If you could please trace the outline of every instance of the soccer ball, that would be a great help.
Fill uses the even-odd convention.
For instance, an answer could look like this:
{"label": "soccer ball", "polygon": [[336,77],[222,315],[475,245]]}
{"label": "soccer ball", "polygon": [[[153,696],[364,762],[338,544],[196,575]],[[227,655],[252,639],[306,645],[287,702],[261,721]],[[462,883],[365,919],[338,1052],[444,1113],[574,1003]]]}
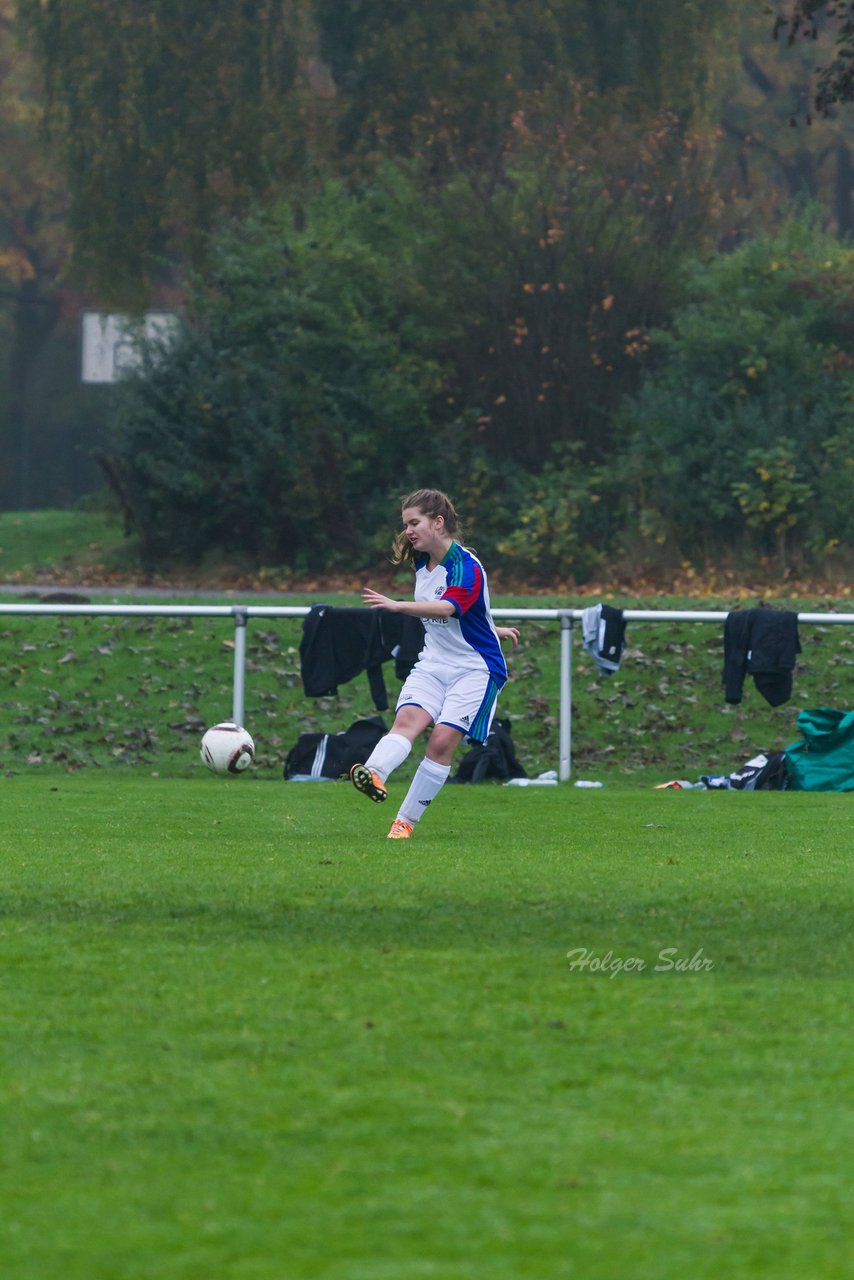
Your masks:
{"label": "soccer ball", "polygon": [[232,722],[222,722],[208,729],[202,737],[200,751],[201,759],[213,773],[225,775],[238,775],[246,770],[254,761],[255,746],[251,735],[243,728]]}

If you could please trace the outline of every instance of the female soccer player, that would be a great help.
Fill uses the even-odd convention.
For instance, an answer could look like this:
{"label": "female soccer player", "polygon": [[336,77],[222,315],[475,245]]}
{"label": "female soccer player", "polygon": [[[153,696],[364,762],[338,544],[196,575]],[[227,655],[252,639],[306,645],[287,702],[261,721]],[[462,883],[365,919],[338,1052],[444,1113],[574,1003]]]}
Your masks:
{"label": "female soccer player", "polygon": [[394,543],[394,563],[411,563],[415,570],[414,601],[399,601],[368,588],[362,595],[367,606],[420,617],[425,625],[425,646],[399,694],[393,728],[378,744],[365,763],[354,765],[349,776],[356,789],[378,803],[387,799],[386,779],[408,756],[415,738],[433,723],[426,751],[387,838],[400,839],[412,837],[414,827],[448,778],[454,751],[465,736],[482,743],[488,735],[499,691],[508,678],[500,641],[507,639],[518,645],[519,633],[515,627],[497,628],[492,620],[485,571],[477,558],[454,539],[459,523],[451,500],[441,491],[421,488],[402,502],[403,529]]}

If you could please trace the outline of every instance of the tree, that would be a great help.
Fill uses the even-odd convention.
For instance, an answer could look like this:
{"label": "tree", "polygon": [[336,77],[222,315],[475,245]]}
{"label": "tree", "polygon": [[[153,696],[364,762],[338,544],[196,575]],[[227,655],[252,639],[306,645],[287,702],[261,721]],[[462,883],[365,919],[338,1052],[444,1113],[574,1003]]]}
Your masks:
{"label": "tree", "polygon": [[832,43],[831,58],[818,70],[814,98],[815,108],[819,114],[828,114],[836,104],[854,101],[854,4],[849,0],[789,0],[788,4],[777,0],[774,9],[776,14],[773,26],[774,39],[782,36],[790,46],[800,42],[822,40],[824,44]]}
{"label": "tree", "polygon": [[681,296],[685,260],[705,238],[707,247],[717,229],[718,202],[710,181],[709,155],[701,138],[686,132],[672,115],[614,130],[610,104],[578,89],[561,121],[537,119],[533,111],[517,110],[505,151],[503,182],[484,186],[475,175],[462,175],[434,199],[444,218],[445,240],[435,252],[434,284],[456,311],[471,318],[454,354],[457,403],[476,419],[475,429],[493,454],[535,471],[551,460],[554,447],[577,443],[585,461],[601,462],[612,452],[611,415],[625,393],[635,389],[648,328],[663,323]]}
{"label": "tree", "polygon": [[559,117],[575,82],[614,103],[614,121],[669,109],[692,124],[716,101],[721,67],[734,57],[731,19],[738,6],[731,0],[710,5],[691,0],[659,0],[653,11],[640,0],[434,0],[428,6],[385,0],[315,0],[320,43],[337,85],[341,108],[342,149],[347,153],[381,150],[386,154],[434,157],[437,173],[486,167],[502,153],[509,119],[520,95],[539,98],[541,109]]}
{"label": "tree", "polygon": [[669,108],[686,124],[714,100],[719,63],[732,54],[728,27],[735,0],[710,5],[694,0],[658,0],[652,19],[640,0],[437,0],[426,6],[390,0],[267,0],[259,6],[243,0],[96,0],[17,0],[22,27],[43,68],[50,134],[63,159],[71,194],[70,219],[77,272],[120,300],[143,300],[151,281],[187,256],[199,262],[207,233],[219,214],[243,213],[258,199],[299,197],[327,172],[369,180],[378,155],[433,161],[424,171],[437,185],[461,170],[500,178],[508,127],[520,92],[559,118],[574,79],[613,103],[615,121]]}
{"label": "tree", "polygon": [[151,282],[188,257],[197,256],[207,231],[220,213],[244,210],[275,182],[288,182],[304,175],[309,137],[322,128],[323,98],[312,72],[313,37],[308,0],[272,0],[258,6],[241,0],[125,0],[17,0],[20,23],[43,68],[48,133],[61,155],[71,194],[69,223],[74,243],[74,264],[79,277],[98,283],[103,297],[144,304]]}
{"label": "tree", "polygon": [[746,9],[738,20],[740,65],[734,66],[722,103],[720,118],[724,133],[718,171],[721,188],[733,190],[755,224],[769,225],[778,217],[782,206],[793,201],[820,203],[826,208],[830,223],[842,236],[854,232],[854,207],[851,175],[854,122],[843,111],[813,118],[811,127],[791,127],[808,112],[815,75],[822,57],[818,41],[773,42],[768,39],[768,15]]}
{"label": "tree", "polygon": [[417,193],[393,174],[358,198],[333,184],[299,210],[282,203],[222,231],[214,240],[208,271],[191,282],[188,312],[176,344],[151,351],[146,369],[120,383],[118,440],[104,467],[150,564],[175,556],[196,561],[214,552],[260,565],[289,565],[306,571],[357,563],[376,532],[387,527],[389,505],[410,480],[413,467],[430,457],[430,409],[444,376],[432,353],[446,320],[411,268],[412,222],[419,217]]}
{"label": "tree", "polygon": [[816,215],[794,219],[697,268],[690,303],[678,310],[669,328],[653,336],[650,367],[639,394],[625,405],[618,418],[624,434],[616,473],[628,498],[629,528],[636,527],[649,548],[665,545],[672,555],[715,556],[739,544],[752,552],[787,554],[797,536],[801,549],[819,559],[828,548],[854,544],[851,494],[854,481],[854,251],[822,230]]}

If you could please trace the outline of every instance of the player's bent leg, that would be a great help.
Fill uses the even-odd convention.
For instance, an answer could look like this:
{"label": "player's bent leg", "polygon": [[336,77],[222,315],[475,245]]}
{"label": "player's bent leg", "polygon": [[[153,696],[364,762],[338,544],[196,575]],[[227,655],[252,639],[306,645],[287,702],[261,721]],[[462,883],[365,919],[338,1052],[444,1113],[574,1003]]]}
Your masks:
{"label": "player's bent leg", "polygon": [[411,743],[425,730],[433,723],[433,714],[420,704],[408,703],[404,705],[399,705],[396,711],[394,723],[388,736],[397,735],[404,737]]}
{"label": "player's bent leg", "polygon": [[384,736],[377,744],[364,763],[365,767],[378,777],[381,783],[385,784],[389,776],[407,757],[411,751],[412,741],[407,737],[392,731]]}
{"label": "player's bent leg", "polygon": [[386,779],[407,757],[410,752],[414,738],[431,723],[431,715],[419,706],[408,706],[398,710],[392,730],[381,739],[365,762],[353,765],[350,771],[350,780],[355,788],[375,802],[383,802],[387,796]]}
{"label": "player's bent leg", "polygon": [[440,765],[450,766],[454,753],[465,735],[461,731],[450,725],[443,723],[437,723],[431,733],[426,753],[426,758]]}

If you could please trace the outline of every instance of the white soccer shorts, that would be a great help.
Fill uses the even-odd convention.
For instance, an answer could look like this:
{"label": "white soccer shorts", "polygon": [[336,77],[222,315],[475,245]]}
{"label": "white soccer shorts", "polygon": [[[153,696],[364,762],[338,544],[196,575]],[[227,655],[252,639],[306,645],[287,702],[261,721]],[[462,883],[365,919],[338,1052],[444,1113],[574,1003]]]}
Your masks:
{"label": "white soccer shorts", "polygon": [[397,711],[407,705],[415,705],[427,711],[435,724],[449,725],[477,742],[486,741],[495,711],[499,685],[486,669],[455,671],[418,662],[413,668],[402,687],[396,706]]}

